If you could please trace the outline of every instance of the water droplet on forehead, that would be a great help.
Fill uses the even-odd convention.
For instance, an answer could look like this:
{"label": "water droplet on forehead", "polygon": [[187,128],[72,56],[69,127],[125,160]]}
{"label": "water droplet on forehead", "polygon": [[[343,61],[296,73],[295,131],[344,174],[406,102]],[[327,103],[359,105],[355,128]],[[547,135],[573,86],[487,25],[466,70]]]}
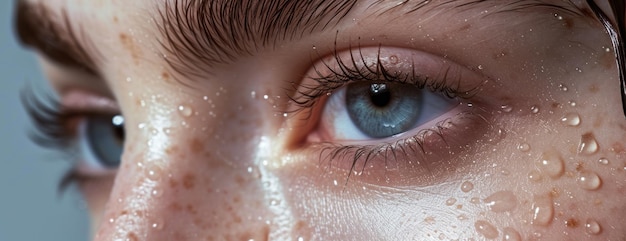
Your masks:
{"label": "water droplet on forehead", "polygon": [[491,211],[496,212],[501,212],[510,211],[514,209],[517,205],[517,197],[510,191],[499,191],[492,194],[484,199],[484,203],[489,207]]}
{"label": "water droplet on forehead", "polygon": [[183,117],[187,117],[191,116],[193,112],[192,108],[184,105],[179,105],[178,107],[178,111]]}
{"label": "water droplet on forehead", "polygon": [[542,177],[538,171],[537,170],[533,170],[528,173],[528,178],[530,181],[537,182],[541,181]]}
{"label": "water droplet on forehead", "polygon": [[594,135],[589,132],[582,135],[581,138],[578,149],[578,153],[583,154],[590,155],[596,153],[599,149],[599,147]]}
{"label": "water droplet on forehead", "polygon": [[154,220],[153,220],[150,226],[152,228],[158,230],[162,230],[164,228],[165,222],[163,219],[158,218]]}
{"label": "water droplet on forehead", "polygon": [[574,101],[568,101],[568,104],[572,107],[576,107],[577,105],[578,104]]}
{"label": "water droplet on forehead", "polygon": [[585,172],[580,173],[579,178],[578,176],[577,181],[581,187],[582,188],[588,190],[596,190],[600,187],[602,182],[600,178],[596,173],[592,172],[585,171]]}
{"label": "water droplet on forehead", "polygon": [[565,85],[561,83],[562,84],[558,84],[560,85],[558,86],[561,91],[566,92],[568,91],[568,87]]}
{"label": "water droplet on forehead", "polygon": [[564,115],[561,119],[561,121],[564,125],[569,126],[579,126],[581,122],[580,116],[576,113],[571,112]]}
{"label": "water droplet on forehead", "polygon": [[156,181],[157,181],[162,177],[163,173],[162,169],[159,166],[155,165],[149,165],[145,170],[146,177],[151,180]]}
{"label": "water droplet on forehead", "polygon": [[473,183],[469,182],[470,181],[466,181],[461,184],[461,189],[463,192],[467,192],[471,191],[474,187]]}
{"label": "water droplet on forehead", "polygon": [[493,239],[497,238],[499,233],[498,232],[496,228],[490,223],[484,220],[479,220],[475,222],[474,226],[476,231],[483,236],[488,239]]}

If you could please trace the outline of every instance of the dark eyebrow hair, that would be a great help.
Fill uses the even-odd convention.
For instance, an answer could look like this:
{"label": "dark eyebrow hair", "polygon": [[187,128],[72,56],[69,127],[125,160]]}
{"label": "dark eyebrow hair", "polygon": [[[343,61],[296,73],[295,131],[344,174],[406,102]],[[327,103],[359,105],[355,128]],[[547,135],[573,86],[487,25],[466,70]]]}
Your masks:
{"label": "dark eyebrow hair", "polygon": [[62,10],[60,15],[55,14],[46,6],[42,3],[28,3],[22,0],[18,0],[16,4],[14,20],[14,29],[17,35],[18,39],[24,46],[31,47],[38,50],[49,59],[62,65],[94,75],[98,75],[94,55],[98,55],[95,48],[90,48],[84,43],[90,43],[84,34],[78,35],[70,21],[66,11]]}
{"label": "dark eyebrow hair", "polygon": [[[206,70],[206,66],[233,61],[240,56],[253,54],[255,50],[273,44],[278,40],[292,40],[336,24],[347,15],[357,2],[357,0],[255,0],[251,1],[239,0],[174,0],[171,4],[168,0],[159,11],[161,23],[157,25],[165,38],[161,43],[166,51],[165,55],[173,55],[174,59],[166,58],[171,67],[178,73],[185,73],[186,77],[195,76],[201,76]],[[194,66],[185,62],[190,61],[200,62]]]}
{"label": "dark eyebrow hair", "polygon": [[[232,62],[240,57],[253,55],[258,49],[275,45],[278,41],[295,40],[309,34],[334,26],[347,16],[359,0],[174,0],[165,2],[158,10],[157,27],[164,37],[160,42],[164,50],[163,56],[175,73],[187,78],[204,77],[210,66]],[[461,11],[478,7],[484,4],[496,2],[501,0],[449,0],[438,3],[427,0],[405,0],[389,8],[382,8],[375,14],[382,15],[397,9],[402,9],[398,15],[411,14],[431,4],[432,8],[443,7],[450,7]],[[553,9],[580,16],[585,15],[571,0],[554,3],[544,0],[511,0],[505,2],[499,10],[488,14],[527,11],[537,8]],[[386,1],[378,0],[366,7],[369,8]]]}

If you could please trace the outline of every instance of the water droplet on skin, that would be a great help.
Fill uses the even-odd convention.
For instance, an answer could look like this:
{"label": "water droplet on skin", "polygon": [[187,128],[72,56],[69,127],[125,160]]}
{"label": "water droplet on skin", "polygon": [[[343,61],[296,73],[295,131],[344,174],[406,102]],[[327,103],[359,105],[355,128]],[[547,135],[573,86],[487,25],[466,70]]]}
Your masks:
{"label": "water droplet on skin", "polygon": [[562,117],[561,120],[562,123],[567,126],[579,126],[581,121],[580,116],[576,113],[568,113]]}
{"label": "water droplet on skin", "polygon": [[583,134],[580,141],[578,150],[580,154],[584,154],[589,155],[596,153],[598,151],[599,147],[594,135],[592,133],[588,132],[588,133]]}
{"label": "water droplet on skin", "polygon": [[188,117],[192,115],[193,111],[190,107],[182,105],[181,105],[177,107],[180,114],[184,117]]}
{"label": "water droplet on skin", "polygon": [[532,182],[537,182],[541,181],[542,177],[538,171],[534,170],[533,170],[529,172],[528,175],[529,180],[534,181]]}
{"label": "water droplet on skin", "polygon": [[481,65],[479,65],[476,67],[480,70],[483,70],[485,68]]}
{"label": "water droplet on skin", "polygon": [[532,217],[531,224],[536,225],[542,226],[546,226],[550,224],[553,219],[554,213],[554,209],[552,199],[549,195],[545,195],[541,196],[535,196],[532,205]]}
{"label": "water droplet on skin", "polygon": [[593,219],[587,219],[585,226],[586,232],[590,234],[599,234],[601,231],[601,227],[598,222]]}
{"label": "water droplet on skin", "polygon": [[502,111],[506,113],[507,113],[511,112],[513,108],[511,106],[507,105],[502,105],[501,108]]}
{"label": "water droplet on skin", "polygon": [[517,205],[517,199],[513,192],[509,191],[498,191],[484,199],[484,201],[491,211],[496,212],[501,212],[510,211],[514,209]]}
{"label": "water droplet on skin", "polygon": [[577,179],[578,184],[584,189],[587,190],[596,190],[600,187],[602,183],[600,178],[596,173],[592,172],[582,172],[578,178]]}
{"label": "water droplet on skin", "polygon": [[540,111],[540,108],[537,106],[533,105],[532,107],[531,105],[530,111],[531,109],[531,113],[536,114]]}
{"label": "water droplet on skin", "polygon": [[163,128],[163,132],[167,135],[171,134],[171,128]]}
{"label": "water droplet on skin", "polygon": [[393,55],[389,57],[389,62],[392,64],[397,64],[398,62],[398,57],[394,55]]}
{"label": "water droplet on skin", "polygon": [[611,48],[609,47],[603,47],[604,51],[608,53],[611,52]]}
{"label": "water droplet on skin", "polygon": [[572,107],[576,107],[577,105],[578,104],[574,101],[568,101],[568,104]]}
{"label": "water droplet on skin", "polygon": [[485,237],[485,238],[489,239],[493,239],[497,238],[499,233],[498,232],[496,228],[490,223],[484,220],[479,220],[475,222],[474,226],[477,232]]}
{"label": "water droplet on skin", "polygon": [[568,87],[567,86],[563,84],[559,84],[559,86],[558,86],[561,91],[566,92],[568,91]]}
{"label": "water droplet on skin", "polygon": [[528,152],[531,148],[529,144],[527,143],[520,143],[517,147],[517,149],[523,152]]}
{"label": "water droplet on skin", "polygon": [[155,181],[159,180],[162,176],[163,171],[162,170],[159,166],[153,165],[155,166],[150,167],[146,169],[146,177],[151,180]]}
{"label": "water droplet on skin", "polygon": [[264,95],[263,98],[264,100],[268,100],[269,98],[269,96],[268,95]]}
{"label": "water droplet on skin", "polygon": [[108,223],[114,223],[115,221],[115,219],[114,218],[110,218],[108,221],[110,222]]}
{"label": "water droplet on skin", "polygon": [[600,164],[607,165],[609,164],[609,160],[606,158],[600,158],[598,161]]}
{"label": "water droplet on skin", "polygon": [[502,232],[503,232],[503,240],[506,241],[520,241],[522,240],[521,236],[518,231],[510,227],[505,227]]}
{"label": "water droplet on skin", "polygon": [[575,70],[580,73],[582,73],[583,72],[581,68],[577,67],[576,66]]}
{"label": "water droplet on skin", "polygon": [[457,219],[461,220],[461,221],[469,219],[468,218],[466,215],[462,214],[458,216],[457,215]]}
{"label": "water droplet on skin", "polygon": [[164,226],[164,221],[160,219],[156,219],[158,220],[153,221],[151,225],[150,224],[151,228],[158,230],[162,230]]}
{"label": "water droplet on skin", "polygon": [[470,199],[470,203],[477,204],[481,203],[480,202],[480,199],[478,197],[474,197]]}
{"label": "water droplet on skin", "polygon": [[474,187],[473,183],[469,182],[470,181],[466,181],[461,184],[461,189],[462,191],[467,193],[467,192],[471,191]]}
{"label": "water droplet on skin", "polygon": [[558,178],[563,174],[564,170],[564,162],[561,154],[554,150],[550,150],[543,153],[541,158],[536,163],[536,167],[540,170],[542,174],[546,175],[552,178]]}
{"label": "water droplet on skin", "polygon": [[160,197],[163,196],[163,191],[161,189],[157,188],[153,188],[151,192],[152,196],[156,197]]}
{"label": "water droplet on skin", "polygon": [[276,206],[280,205],[281,201],[277,199],[271,199],[269,202],[270,206]]}
{"label": "water droplet on skin", "polygon": [[144,123],[139,123],[138,126],[139,129],[142,129],[146,127],[146,124]]}
{"label": "water droplet on skin", "polygon": [[447,206],[451,206],[455,204],[457,200],[456,198],[448,198],[450,199],[446,200],[446,204]]}

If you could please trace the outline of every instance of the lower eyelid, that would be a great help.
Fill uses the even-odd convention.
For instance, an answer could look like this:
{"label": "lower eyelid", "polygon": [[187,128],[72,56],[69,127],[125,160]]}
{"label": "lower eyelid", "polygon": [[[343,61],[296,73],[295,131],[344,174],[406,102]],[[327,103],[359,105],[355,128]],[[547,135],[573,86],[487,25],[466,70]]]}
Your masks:
{"label": "lower eyelid", "polygon": [[473,109],[462,111],[433,128],[416,133],[406,134],[387,141],[369,145],[347,145],[331,143],[320,143],[310,144],[292,152],[304,161],[314,159],[310,164],[319,164],[322,169],[337,173],[345,173],[346,180],[359,181],[378,185],[401,186],[426,186],[436,184],[453,174],[454,170],[470,163],[456,158],[464,153],[479,151],[478,143],[493,132],[489,114],[478,108]]}

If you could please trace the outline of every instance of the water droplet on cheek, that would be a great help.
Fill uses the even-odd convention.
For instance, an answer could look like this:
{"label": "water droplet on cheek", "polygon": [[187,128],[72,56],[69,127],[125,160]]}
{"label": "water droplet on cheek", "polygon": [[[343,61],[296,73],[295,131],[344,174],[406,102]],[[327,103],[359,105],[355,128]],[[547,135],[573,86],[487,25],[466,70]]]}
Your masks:
{"label": "water droplet on cheek", "polygon": [[599,234],[601,231],[601,227],[598,222],[593,219],[589,219],[586,221],[585,228],[587,233],[592,234]]}
{"label": "water droplet on cheek", "polygon": [[498,232],[496,228],[491,224],[488,222],[484,220],[479,220],[475,222],[474,226],[477,232],[485,237],[485,238],[490,239],[494,239],[498,237]]}
{"label": "water droplet on cheek", "polygon": [[506,113],[508,113],[512,111],[514,109],[511,106],[507,105],[502,105],[501,108],[502,111]]}
{"label": "water droplet on cheek", "polygon": [[513,210],[517,205],[517,199],[513,192],[509,191],[499,191],[491,195],[484,199],[484,201],[491,211],[496,212],[503,212]]}
{"label": "water droplet on cheek", "polygon": [[596,153],[599,149],[599,147],[594,135],[591,133],[586,133],[581,136],[581,138],[578,149],[579,153],[589,155]]}
{"label": "water droplet on cheek", "polygon": [[469,182],[470,181],[466,181],[461,184],[461,191],[466,192],[466,193],[472,190],[473,190],[474,186],[473,183]]}
{"label": "water droplet on cheek", "polygon": [[518,231],[510,227],[507,227],[503,229],[503,240],[506,241],[520,241],[522,240],[521,236]]}
{"label": "water droplet on cheek", "polygon": [[566,92],[568,91],[568,87],[567,86],[563,84],[559,84],[559,86],[558,86],[561,91]]}
{"label": "water droplet on cheek", "polygon": [[568,113],[562,117],[561,120],[562,123],[567,126],[579,126],[581,122],[580,116],[576,113]]}
{"label": "water droplet on cheek", "polygon": [[178,105],[178,111],[183,117],[187,117],[191,116],[193,112],[192,108],[184,105],[180,105],[179,107]]}
{"label": "water droplet on cheek", "polygon": [[162,230],[164,228],[165,222],[161,219],[157,219],[155,220],[151,223],[150,227],[157,230]]}
{"label": "water droplet on cheek", "polygon": [[595,173],[591,172],[582,172],[578,178],[577,179],[578,184],[584,189],[589,190],[596,190],[600,187],[602,182],[601,181],[600,177]]}
{"label": "water droplet on cheek", "polygon": [[531,213],[532,211],[532,218],[531,223],[535,225],[546,226],[551,223],[554,213],[554,209],[551,197],[546,195],[547,196],[536,196],[533,201],[532,208]]}
{"label": "water droplet on cheek", "polygon": [[455,204],[457,200],[458,199],[452,198],[448,198],[450,199],[446,200],[446,204],[447,206],[451,206]]}
{"label": "water droplet on cheek", "polygon": [[528,178],[530,181],[537,182],[541,181],[542,178],[539,172],[535,170],[533,170],[528,173]]}
{"label": "water droplet on cheek", "polygon": [[523,152],[527,152],[530,151],[531,148],[529,144],[527,143],[520,143],[517,147],[517,149]]}
{"label": "water droplet on cheek", "polygon": [[609,160],[606,158],[600,158],[598,161],[600,164],[607,165],[609,164]]}
{"label": "water droplet on cheek", "polygon": [[554,178],[558,178],[563,174],[564,168],[564,162],[561,156],[557,151],[551,150],[552,151],[547,151],[542,154],[542,158],[538,160],[536,164],[537,168],[544,174],[550,177]]}

